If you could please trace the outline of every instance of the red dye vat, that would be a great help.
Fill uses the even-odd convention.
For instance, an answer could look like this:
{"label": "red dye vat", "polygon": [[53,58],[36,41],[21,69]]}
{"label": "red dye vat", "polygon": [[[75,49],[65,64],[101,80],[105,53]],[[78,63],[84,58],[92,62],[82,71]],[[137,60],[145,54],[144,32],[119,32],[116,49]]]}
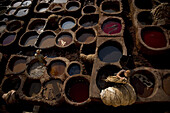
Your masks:
{"label": "red dye vat", "polygon": [[121,24],[117,22],[111,21],[107,21],[109,22],[104,23],[102,28],[105,33],[110,34],[115,34],[120,32],[122,28]]}
{"label": "red dye vat", "polygon": [[84,83],[77,83],[73,85],[72,85],[69,91],[69,95],[74,102],[83,102],[89,98],[89,85]]}
{"label": "red dye vat", "polygon": [[145,31],[143,34],[143,40],[145,44],[151,47],[156,48],[161,48],[166,46],[167,42],[165,35],[161,32],[152,30],[153,31]]}

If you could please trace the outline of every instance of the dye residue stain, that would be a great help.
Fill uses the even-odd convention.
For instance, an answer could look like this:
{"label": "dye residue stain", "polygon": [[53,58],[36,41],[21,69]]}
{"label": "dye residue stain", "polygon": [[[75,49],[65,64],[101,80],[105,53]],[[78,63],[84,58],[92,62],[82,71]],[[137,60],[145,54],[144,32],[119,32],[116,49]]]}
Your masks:
{"label": "dye residue stain", "polygon": [[122,52],[117,48],[113,46],[107,46],[105,47],[101,49],[100,49],[98,54],[101,61],[106,62],[115,62],[119,61],[119,60],[122,56]]}
{"label": "dye residue stain", "polygon": [[46,68],[42,63],[38,62],[35,63],[30,67],[29,72],[29,76],[35,78],[39,77],[43,75],[46,69]]}
{"label": "dye residue stain", "polygon": [[56,77],[54,76],[59,76],[63,74],[65,72],[66,64],[62,61],[59,61],[55,62],[51,65],[50,70],[50,75]]}
{"label": "dye residue stain", "polygon": [[69,95],[71,99],[75,102],[82,102],[86,101],[89,97],[89,85],[85,83],[81,82],[83,83],[79,82],[74,84],[70,87],[69,91]]}
{"label": "dye residue stain", "polygon": [[34,46],[34,45],[37,40],[38,35],[34,35],[29,37],[28,38],[25,42],[24,45],[26,46],[30,46],[28,45]]}
{"label": "dye residue stain", "polygon": [[41,83],[39,82],[32,82],[30,86],[29,92],[29,96],[34,96],[38,94],[40,92],[41,88]]}
{"label": "dye residue stain", "polygon": [[74,64],[70,65],[70,67],[68,69],[68,74],[72,76],[72,75],[79,74],[80,74],[81,68],[80,70],[80,65],[78,64]]}
{"label": "dye residue stain", "polygon": [[15,40],[15,36],[17,35],[8,35],[3,41],[2,45],[7,45],[11,43]]}
{"label": "dye residue stain", "polygon": [[23,71],[26,67],[26,60],[24,59],[20,59],[16,61],[15,62],[13,68],[13,70],[12,71],[16,73],[19,72]]}
{"label": "dye residue stain", "polygon": [[45,84],[45,87],[43,91],[43,97],[47,100],[57,100],[61,97],[62,87],[62,82],[59,80],[52,80],[48,82]]}
{"label": "dye residue stain", "polygon": [[143,32],[142,36],[143,34],[143,37],[142,37],[145,44],[151,47],[156,48],[161,48],[166,46],[167,42],[165,35],[161,32],[154,30],[151,30]]}
{"label": "dye residue stain", "polygon": [[89,33],[85,33],[81,34],[78,38],[78,41],[81,42],[87,42],[88,43],[94,40],[95,36],[93,34]]}
{"label": "dye residue stain", "polygon": [[65,46],[69,45],[72,41],[72,37],[69,35],[61,35],[57,40],[57,45],[61,46]]}
{"label": "dye residue stain", "polygon": [[111,21],[107,21],[109,22],[105,22],[102,26],[102,30],[106,33],[109,34],[113,34],[120,33],[120,32],[122,28],[121,24],[117,22]]}
{"label": "dye residue stain", "polygon": [[30,9],[21,9],[17,12],[16,16],[20,17],[23,16],[27,15],[29,10]]}
{"label": "dye residue stain", "polygon": [[55,36],[53,35],[47,35],[43,36],[38,47],[42,48],[51,47],[55,45]]}
{"label": "dye residue stain", "polygon": [[70,29],[74,27],[75,25],[76,24],[72,21],[65,21],[62,25],[62,29]]}

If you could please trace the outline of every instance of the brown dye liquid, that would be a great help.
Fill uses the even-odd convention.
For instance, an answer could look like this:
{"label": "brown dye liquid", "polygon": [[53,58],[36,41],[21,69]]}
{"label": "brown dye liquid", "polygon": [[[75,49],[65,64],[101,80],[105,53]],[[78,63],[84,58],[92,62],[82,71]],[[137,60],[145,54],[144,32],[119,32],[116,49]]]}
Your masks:
{"label": "brown dye liquid", "polygon": [[52,80],[48,82],[45,84],[45,86],[43,92],[43,97],[47,100],[56,100],[60,98],[61,97],[62,87],[62,82],[59,80]]}
{"label": "brown dye liquid", "polygon": [[34,45],[37,40],[38,35],[34,35],[32,36],[31,36],[26,40],[24,45],[27,46],[32,45],[30,46],[34,46]]}
{"label": "brown dye liquid", "polygon": [[69,35],[62,35],[62,36],[58,38],[57,43],[59,46],[65,46],[69,45],[72,41],[72,37]]}
{"label": "brown dye liquid", "polygon": [[119,60],[122,56],[122,52],[117,48],[113,46],[107,46],[105,47],[100,50],[99,49],[99,54],[98,54],[101,61],[106,62],[115,62],[119,61]]}
{"label": "brown dye liquid", "polygon": [[17,16],[19,17],[24,16],[28,14],[29,9],[22,9],[18,11],[16,15]]}
{"label": "brown dye liquid", "polygon": [[38,94],[40,92],[41,88],[41,83],[39,82],[35,82],[31,83],[29,91],[29,96],[34,96]]}
{"label": "brown dye liquid", "polygon": [[13,41],[14,41],[15,37],[15,35],[9,35],[4,39],[2,44],[4,45],[8,45],[9,44]]}
{"label": "brown dye liquid", "polygon": [[55,36],[53,35],[47,35],[43,37],[40,42],[39,47],[42,48],[50,47],[54,45],[55,45]]}
{"label": "brown dye liquid", "polygon": [[132,78],[131,82],[133,87],[134,87],[135,90],[137,95],[141,96],[139,97],[144,97],[145,98],[150,96],[153,92],[154,88],[153,87],[149,87],[149,88],[145,85],[137,78]]}
{"label": "brown dye liquid", "polygon": [[163,88],[166,94],[170,96],[170,75],[169,75],[163,79]]}
{"label": "brown dye liquid", "polygon": [[50,75],[53,76],[57,76],[61,75],[65,72],[66,64],[64,62],[60,61],[53,63],[50,68]]}
{"label": "brown dye liquid", "polygon": [[83,42],[90,42],[94,40],[95,36],[92,34],[88,33],[84,33],[82,34],[78,37],[78,41]]}
{"label": "brown dye liquid", "polygon": [[18,73],[16,72],[20,72],[23,71],[26,67],[26,60],[24,59],[20,59],[18,60],[14,63],[13,70],[11,71]]}

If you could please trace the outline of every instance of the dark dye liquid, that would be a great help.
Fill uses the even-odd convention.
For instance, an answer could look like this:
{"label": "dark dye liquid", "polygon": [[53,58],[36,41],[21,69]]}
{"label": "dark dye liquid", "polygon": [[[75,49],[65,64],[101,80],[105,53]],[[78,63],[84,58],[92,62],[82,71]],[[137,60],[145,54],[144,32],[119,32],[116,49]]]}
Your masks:
{"label": "dark dye liquid", "polygon": [[34,35],[32,36],[31,36],[26,40],[24,45],[27,46],[32,45],[30,46],[34,46],[34,45],[37,40],[38,35]]}
{"label": "dark dye liquid", "polygon": [[106,62],[118,62],[119,60],[122,56],[122,52],[117,48],[113,46],[107,46],[99,50],[99,54],[98,54],[101,61]]}
{"label": "dark dye liquid", "polygon": [[86,101],[89,97],[89,85],[85,83],[77,83],[73,84],[71,87],[70,85],[69,94],[70,98],[75,102],[82,102]]}
{"label": "dark dye liquid", "polygon": [[165,35],[161,32],[152,30],[148,31],[143,32],[142,36],[143,34],[143,37],[142,37],[145,44],[151,47],[156,48],[161,48],[166,46],[167,42]]}
{"label": "dark dye liquid", "polygon": [[70,29],[74,27],[75,23],[72,21],[65,21],[62,25],[62,29]]}
{"label": "dark dye liquid", "polygon": [[63,35],[59,37],[57,41],[57,44],[60,46],[65,46],[69,45],[72,41],[72,37],[69,35]]}
{"label": "dark dye liquid", "polygon": [[43,93],[43,97],[47,100],[55,100],[60,98],[61,96],[62,86],[62,82],[59,80],[52,80],[48,82],[45,84],[45,87]]}
{"label": "dark dye liquid", "polygon": [[42,48],[50,47],[55,45],[55,36],[53,35],[47,35],[43,37],[40,42],[39,47]]}
{"label": "dark dye liquid", "polygon": [[18,2],[14,3],[12,7],[16,7],[20,6],[22,2]]}
{"label": "dark dye liquid", "polygon": [[34,25],[30,26],[31,28],[31,30],[38,30],[43,28],[45,23],[43,21],[42,23],[38,22],[37,24],[32,24]]}
{"label": "dark dye liquid", "polygon": [[61,75],[65,72],[66,64],[64,62],[60,61],[53,63],[50,68],[50,75],[53,76],[57,76]]}
{"label": "dark dye liquid", "polygon": [[5,45],[7,45],[14,41],[16,35],[9,35],[4,39],[2,44]]}
{"label": "dark dye liquid", "polygon": [[21,23],[20,25],[17,21],[17,23],[8,24],[7,29],[9,31],[14,31],[20,28],[21,27]]}
{"label": "dark dye liquid", "polygon": [[121,24],[117,22],[111,21],[107,21],[109,22],[105,22],[102,27],[102,29],[105,33],[110,34],[115,34],[120,32],[122,28]]}
{"label": "dark dye liquid", "polygon": [[24,1],[21,6],[23,7],[31,5],[32,2],[30,1]]}
{"label": "dark dye liquid", "polygon": [[144,97],[144,98],[148,97],[153,93],[154,87],[148,87],[142,82],[137,78],[135,77],[136,78],[132,78],[131,81],[133,87],[134,87],[136,94],[140,96],[140,97]]}
{"label": "dark dye liquid", "polygon": [[20,59],[18,60],[14,63],[13,70],[12,71],[16,73],[19,72],[23,71],[26,67],[26,60],[24,59]]}
{"label": "dark dye liquid", "polygon": [[68,69],[68,74],[71,75],[80,74],[81,71],[80,66],[79,64],[74,64],[70,65],[70,67]]}
{"label": "dark dye liquid", "polygon": [[22,9],[18,11],[16,15],[17,16],[19,17],[24,16],[28,14],[29,9]]}
{"label": "dark dye liquid", "polygon": [[41,88],[41,83],[39,82],[34,82],[30,84],[29,95],[30,96],[34,96],[36,95],[40,92]]}
{"label": "dark dye liquid", "polygon": [[88,42],[86,43],[93,41],[95,37],[93,34],[89,33],[85,33],[81,34],[78,38],[78,41],[81,42]]}
{"label": "dark dye liquid", "polygon": [[74,6],[72,6],[67,9],[70,11],[74,11],[78,9],[80,7]]}

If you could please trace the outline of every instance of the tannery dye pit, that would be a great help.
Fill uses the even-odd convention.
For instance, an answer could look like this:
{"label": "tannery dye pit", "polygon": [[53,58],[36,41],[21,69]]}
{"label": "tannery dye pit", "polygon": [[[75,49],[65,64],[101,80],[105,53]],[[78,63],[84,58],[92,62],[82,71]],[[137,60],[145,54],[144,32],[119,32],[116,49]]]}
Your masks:
{"label": "tannery dye pit", "polygon": [[73,112],[75,113],[84,112],[129,112],[134,113],[141,112],[154,113],[152,112],[169,113],[170,93],[169,87],[170,77],[170,35],[170,1],[168,0],[0,0],[0,113],[27,113],[25,112],[40,113]]}

